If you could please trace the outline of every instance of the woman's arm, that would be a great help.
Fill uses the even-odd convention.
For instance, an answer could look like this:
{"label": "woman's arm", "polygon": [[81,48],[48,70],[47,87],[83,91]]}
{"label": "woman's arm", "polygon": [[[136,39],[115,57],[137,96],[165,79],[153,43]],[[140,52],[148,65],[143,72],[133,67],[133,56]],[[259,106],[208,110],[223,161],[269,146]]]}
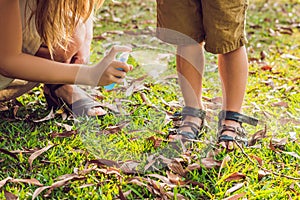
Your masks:
{"label": "woman's arm", "polygon": [[108,56],[99,63],[92,67],[79,64],[69,64],[56,62],[22,53],[22,28],[19,7],[19,0],[0,0],[0,25],[1,29],[0,34],[0,74],[12,78],[17,78],[34,82],[53,83],[75,84],[96,85],[105,85],[112,82],[121,82],[115,77],[118,76],[124,77],[126,74],[120,74],[116,68],[121,67],[127,72],[129,70],[129,66],[123,63],[114,61],[115,54],[120,51],[128,51],[131,49],[121,48],[114,48]]}
{"label": "woman's arm", "polygon": [[[74,83],[76,75],[80,67],[82,67],[82,72],[86,71],[82,65],[72,65],[72,67],[69,65],[51,61],[22,53],[22,28],[19,7],[19,0],[0,0],[0,26],[2,30],[0,33],[0,73],[5,76],[12,78],[17,78],[36,82],[59,83]],[[79,82],[87,82],[83,80]]]}

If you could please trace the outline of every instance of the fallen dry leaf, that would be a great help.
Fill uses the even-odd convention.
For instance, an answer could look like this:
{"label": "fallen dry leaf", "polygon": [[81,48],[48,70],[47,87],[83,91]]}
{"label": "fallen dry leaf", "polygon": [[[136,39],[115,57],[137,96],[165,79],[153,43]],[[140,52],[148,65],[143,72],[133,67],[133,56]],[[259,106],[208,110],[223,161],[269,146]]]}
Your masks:
{"label": "fallen dry leaf", "polygon": [[127,161],[122,164],[120,168],[121,171],[126,174],[134,174],[138,173],[137,168],[140,164],[140,162],[131,160],[132,161]]}
{"label": "fallen dry leaf", "polygon": [[130,121],[122,121],[124,122],[120,122],[119,124],[112,126],[110,126],[106,127],[104,131],[103,132],[103,133],[108,134],[114,134],[119,132],[124,128],[130,124]]}
{"label": "fallen dry leaf", "polygon": [[284,151],[280,152],[294,157],[298,159],[300,159],[300,156],[295,152],[291,152]]}
{"label": "fallen dry leaf", "polygon": [[54,123],[61,127],[65,128],[66,131],[72,131],[73,126],[69,125],[65,123],[62,123],[56,122]]}
{"label": "fallen dry leaf", "polygon": [[236,184],[232,187],[228,189],[225,193],[225,195],[229,195],[229,194],[238,190],[244,186],[244,183],[238,183]]}
{"label": "fallen dry leaf", "polygon": [[17,113],[19,109],[19,106],[18,105],[14,105],[13,114],[15,119],[22,119],[18,117],[17,118]]}
{"label": "fallen dry leaf", "polygon": [[100,103],[101,107],[106,108],[115,113],[121,113],[121,112],[117,106],[117,105],[104,102],[105,103]]}
{"label": "fallen dry leaf", "polygon": [[8,177],[0,181],[0,188],[4,186],[5,184],[9,182],[14,183],[25,183],[39,186],[43,186],[43,184],[41,184],[38,180],[33,178],[31,179],[14,179],[10,177]]}
{"label": "fallen dry leaf", "polygon": [[177,185],[181,186],[186,184],[186,182],[182,180],[182,177],[177,174],[174,174],[168,171],[166,173],[168,178],[171,183]]}
{"label": "fallen dry leaf", "polygon": [[288,141],[288,139],[286,138],[272,138],[271,141],[272,139],[272,144],[276,147],[281,147],[286,145]]}
{"label": "fallen dry leaf", "polygon": [[195,163],[188,165],[185,170],[187,171],[185,172],[189,172],[197,169],[197,170],[201,169],[201,168],[200,164],[196,163]]}
{"label": "fallen dry leaf", "polygon": [[45,186],[37,188],[34,192],[32,196],[32,200],[33,200],[42,192],[47,189],[48,189],[48,190],[44,196],[46,197],[50,195],[52,191],[56,188],[61,187],[68,184],[70,180],[82,180],[86,178],[82,176],[78,176],[77,174],[73,174],[69,176],[68,175],[68,179],[67,177],[66,179],[55,182],[50,186]]}
{"label": "fallen dry leaf", "polygon": [[299,194],[300,190],[300,185],[297,183],[293,183],[289,186],[290,190],[291,190],[299,196],[300,196],[300,192]]}
{"label": "fallen dry leaf", "polygon": [[185,200],[186,198],[182,195],[177,193],[175,197],[175,194],[172,192],[169,191],[164,194],[166,195],[168,199],[172,199]]}
{"label": "fallen dry leaf", "polygon": [[263,160],[259,157],[254,155],[250,155],[250,157],[254,159],[258,162],[259,166],[262,166],[263,162]]}
{"label": "fallen dry leaf", "polygon": [[277,153],[283,151],[281,150],[276,148],[272,142],[272,138],[269,143],[269,147],[272,151],[277,152]]}
{"label": "fallen dry leaf", "polygon": [[290,139],[292,142],[297,140],[297,136],[296,132],[289,132]]}
{"label": "fallen dry leaf", "polygon": [[157,138],[154,136],[152,136],[147,139],[148,140],[152,141],[154,145],[152,146],[155,148],[161,147],[160,146],[162,142],[162,139],[161,138]]}
{"label": "fallen dry leaf", "polygon": [[268,58],[268,53],[264,52],[266,51],[261,51],[260,54],[260,60],[264,60],[267,56]]}
{"label": "fallen dry leaf", "polygon": [[221,104],[223,101],[222,97],[215,97],[210,100],[212,103],[217,103]]}
{"label": "fallen dry leaf", "polygon": [[231,196],[224,199],[222,200],[237,200],[245,196],[246,193],[239,193],[241,194],[236,194]]}
{"label": "fallen dry leaf", "polygon": [[53,108],[52,108],[48,115],[41,119],[37,120],[31,120],[36,123],[47,121],[53,119],[55,116],[55,112],[54,114]]}
{"label": "fallen dry leaf", "polygon": [[140,180],[142,178],[138,177],[134,177],[136,178],[132,178],[127,182],[130,183],[143,187],[147,185],[147,184],[143,182]]}
{"label": "fallen dry leaf", "polygon": [[79,168],[74,168],[74,170],[73,170],[75,174],[83,176],[83,175],[87,175],[88,174],[92,171],[93,171],[98,167],[94,166],[90,168],[86,168],[82,170],[77,169]]}
{"label": "fallen dry leaf", "polygon": [[120,166],[116,161],[105,159],[99,159],[95,160],[92,160],[88,161],[87,166],[90,164],[95,164],[100,167],[106,166],[111,167],[121,168],[120,167]]}
{"label": "fallen dry leaf", "polygon": [[10,151],[11,153],[16,154],[31,154],[35,152],[37,150],[35,149],[30,149],[24,148],[24,150],[16,150]]}
{"label": "fallen dry leaf", "polygon": [[138,91],[147,90],[148,90],[147,86],[146,88],[143,82],[143,80],[148,76],[146,75],[134,80],[135,81],[132,81],[131,85],[128,87],[125,93],[125,96],[128,97],[132,95],[134,93]]}
{"label": "fallen dry leaf", "polygon": [[119,195],[119,199],[122,200],[126,200],[126,198],[120,186],[121,185],[118,185]]}
{"label": "fallen dry leaf", "polygon": [[0,112],[5,111],[7,111],[9,109],[8,106],[1,103],[0,104]]}
{"label": "fallen dry leaf", "polygon": [[280,57],[288,59],[296,60],[300,61],[300,57],[295,56],[290,54],[282,54]]}
{"label": "fallen dry leaf", "polygon": [[12,179],[11,177],[8,177],[0,181],[0,188],[4,186],[8,181]]}
{"label": "fallen dry leaf", "polygon": [[77,131],[76,130],[73,130],[69,131],[65,131],[62,133],[55,132],[51,134],[51,137],[54,138],[59,137],[57,138],[62,138],[71,137],[77,135]]}
{"label": "fallen dry leaf", "polygon": [[281,25],[275,30],[277,31],[281,34],[285,34],[292,35],[294,31],[293,30],[291,27],[283,26],[285,25]]}
{"label": "fallen dry leaf", "polygon": [[229,182],[235,180],[245,179],[246,177],[246,175],[238,172],[235,172],[231,174],[223,181]]}
{"label": "fallen dry leaf", "polygon": [[[146,187],[148,191],[152,194],[159,194],[154,188],[149,185],[152,185],[153,183],[151,179],[148,179],[140,177],[133,177],[135,178],[130,178],[128,183],[131,183],[137,185],[141,187]],[[145,182],[142,182],[143,181]],[[148,183],[145,183],[146,182]]]}
{"label": "fallen dry leaf", "polygon": [[223,159],[221,164],[220,167],[218,174],[218,179],[219,179],[221,175],[221,170],[226,166],[224,165],[228,165],[227,164],[231,159],[232,158],[228,155],[225,155],[227,156]]}
{"label": "fallen dry leaf", "polygon": [[268,137],[266,136],[267,130],[267,125],[265,125],[264,129],[260,130],[253,134],[248,142],[248,145],[251,146],[255,145],[256,143],[262,139]]}
{"label": "fallen dry leaf", "polygon": [[279,107],[283,107],[287,108],[288,107],[288,103],[286,102],[280,101],[282,102],[275,102],[270,105],[272,106]]}
{"label": "fallen dry leaf", "polygon": [[11,157],[17,160],[18,160],[18,157],[13,153],[5,149],[0,148],[0,153],[3,153],[10,156]]}
{"label": "fallen dry leaf", "polygon": [[132,191],[133,190],[129,190],[125,192],[122,194],[126,197],[130,195]]}
{"label": "fallen dry leaf", "polygon": [[147,160],[148,163],[145,165],[144,170],[145,171],[146,171],[152,167],[158,159],[157,157],[154,157],[154,155],[152,155],[148,157]]}
{"label": "fallen dry leaf", "polygon": [[111,175],[112,174],[117,175],[117,177],[122,177],[120,173],[120,170],[112,167],[108,167],[110,168],[104,169],[105,168],[99,169],[97,167],[96,171],[98,171],[102,173],[107,175]]}
{"label": "fallen dry leaf", "polygon": [[190,180],[186,182],[187,187],[188,186],[191,185],[195,187],[198,186],[200,188],[205,189],[203,190],[208,190],[207,186],[206,188],[204,184],[196,181],[195,181]]}
{"label": "fallen dry leaf", "polygon": [[271,174],[270,172],[262,170],[259,170],[258,173],[258,180],[260,180],[264,177]]}
{"label": "fallen dry leaf", "polygon": [[18,196],[17,196],[12,193],[5,190],[4,191],[4,195],[6,199],[7,200],[18,200]]}
{"label": "fallen dry leaf", "polygon": [[295,125],[300,125],[300,119],[286,118],[283,117],[279,119],[279,121],[281,124],[282,125],[286,125],[288,123],[293,123]]}
{"label": "fallen dry leaf", "polygon": [[167,106],[172,110],[170,111],[174,111],[180,108],[182,108],[183,105],[181,104],[177,101],[173,100],[169,102],[166,101],[162,98],[160,98],[161,102],[162,103]]}
{"label": "fallen dry leaf", "polygon": [[271,71],[272,69],[273,68],[269,65],[265,65],[261,67],[262,70],[267,71]]}
{"label": "fallen dry leaf", "polygon": [[181,163],[178,162],[174,160],[170,163],[172,164],[168,164],[168,168],[174,172],[175,173],[180,175],[181,176],[185,176],[187,172],[185,171],[187,170],[184,170],[181,164]]}
{"label": "fallen dry leaf", "polygon": [[152,104],[150,100],[149,100],[144,92],[141,92],[140,95],[141,98],[146,105],[151,106],[152,106]]}
{"label": "fallen dry leaf", "polygon": [[33,178],[29,179],[13,179],[8,182],[17,183],[25,183],[34,185],[38,186],[42,186],[44,185],[40,183],[37,179]]}
{"label": "fallen dry leaf", "polygon": [[201,159],[201,163],[205,168],[210,169],[217,167],[220,167],[221,166],[221,162],[214,159],[210,157],[206,158]]}
{"label": "fallen dry leaf", "polygon": [[164,183],[169,184],[167,185],[171,186],[175,187],[176,185],[173,184],[167,177],[157,174],[147,174],[148,177],[151,177],[156,178],[160,180]]}
{"label": "fallen dry leaf", "polygon": [[154,155],[150,155],[147,159],[148,163],[146,166],[145,164],[144,171],[146,171],[151,168],[156,168],[153,165],[157,162],[161,162],[165,165],[170,165],[172,162],[172,160],[163,156],[163,155],[156,156]]}
{"label": "fallen dry leaf", "polygon": [[29,157],[28,161],[30,166],[30,170],[32,170],[32,164],[35,159],[43,153],[47,151],[49,149],[55,145],[53,144],[51,144],[41,149],[36,151]]}

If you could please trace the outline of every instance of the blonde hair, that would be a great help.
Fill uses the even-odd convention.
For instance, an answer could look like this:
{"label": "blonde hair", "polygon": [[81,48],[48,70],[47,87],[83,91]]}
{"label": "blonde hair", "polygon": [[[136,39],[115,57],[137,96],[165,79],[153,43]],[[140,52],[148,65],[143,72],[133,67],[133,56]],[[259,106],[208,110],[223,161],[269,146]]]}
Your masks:
{"label": "blonde hair", "polygon": [[71,40],[71,38],[78,23],[81,21],[85,22],[90,16],[93,13],[94,9],[98,9],[103,4],[104,0],[36,0],[36,6],[33,10],[29,19],[30,21],[34,15],[35,19],[35,23],[36,29],[41,39],[41,42],[47,46],[49,50],[51,57],[53,57],[53,50],[56,46],[66,50],[68,44]]}

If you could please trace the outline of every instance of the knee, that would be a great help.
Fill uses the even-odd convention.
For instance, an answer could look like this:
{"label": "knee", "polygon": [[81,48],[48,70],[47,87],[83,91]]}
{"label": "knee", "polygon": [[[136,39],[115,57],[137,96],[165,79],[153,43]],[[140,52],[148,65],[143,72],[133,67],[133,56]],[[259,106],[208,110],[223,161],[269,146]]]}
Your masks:
{"label": "knee", "polygon": [[196,56],[199,57],[199,55],[202,55],[204,51],[204,43],[198,43],[200,44],[183,45],[181,45],[177,46],[177,55],[185,57],[192,57]]}

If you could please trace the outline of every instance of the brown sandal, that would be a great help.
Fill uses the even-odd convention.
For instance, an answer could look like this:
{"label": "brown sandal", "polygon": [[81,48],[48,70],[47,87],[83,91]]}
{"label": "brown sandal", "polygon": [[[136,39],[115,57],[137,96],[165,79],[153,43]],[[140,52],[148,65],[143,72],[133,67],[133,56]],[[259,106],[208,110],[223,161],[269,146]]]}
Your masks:
{"label": "brown sandal", "polygon": [[[194,140],[200,138],[201,134],[202,135],[204,128],[205,130],[205,125],[204,121],[206,116],[206,112],[203,110],[191,107],[186,107],[185,106],[180,114],[176,113],[174,114],[178,117],[179,116],[181,117],[181,121],[182,123],[169,130],[168,138],[171,135],[180,135],[184,138],[182,139],[190,139]],[[184,122],[184,119],[188,116],[197,117],[202,120],[202,122],[200,126],[197,124],[193,122]],[[184,127],[190,127],[192,131],[183,131],[179,129]]]}
{"label": "brown sandal", "polygon": [[[255,126],[258,124],[258,120],[254,118],[238,113],[239,112],[225,111],[224,110],[220,112],[218,116],[219,120],[218,125],[218,143],[222,142],[226,142],[233,141],[244,144],[246,146],[248,145],[247,132],[246,134],[244,127],[243,129],[242,123],[246,123]],[[223,124],[222,123],[223,120],[232,120],[238,122],[240,125],[240,127],[236,127],[230,126]],[[226,131],[229,131],[237,134],[237,136],[233,137],[222,133]]]}

